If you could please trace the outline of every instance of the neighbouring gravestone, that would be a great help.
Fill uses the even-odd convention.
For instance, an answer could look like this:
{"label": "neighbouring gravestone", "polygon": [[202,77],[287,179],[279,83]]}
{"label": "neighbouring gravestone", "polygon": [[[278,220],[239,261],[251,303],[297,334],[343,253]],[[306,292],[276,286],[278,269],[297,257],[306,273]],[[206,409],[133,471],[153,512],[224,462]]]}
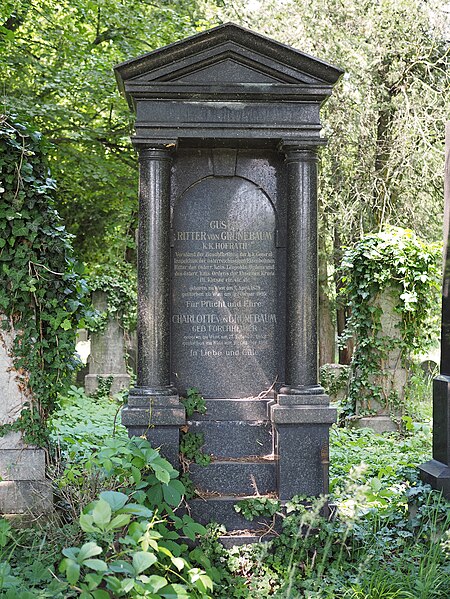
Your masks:
{"label": "neighbouring gravestone", "polygon": [[328,429],[337,416],[318,381],[317,324],[317,149],[321,146],[319,109],[342,72],[333,66],[233,24],[226,24],[116,66],[118,83],[136,114],[136,134],[132,140],[139,152],[140,190],[138,253],[138,350],[137,383],[121,416],[131,435],[146,435],[174,464],[178,463],[179,431],[187,422],[179,397],[189,386],[197,386],[206,399],[207,414],[191,417],[189,431],[204,434],[203,451],[214,457],[208,467],[191,466],[191,476],[199,492],[207,493],[208,501],[191,500],[190,508],[199,521],[218,520],[230,528],[245,529],[252,525],[232,510],[236,497],[272,494],[284,501],[296,494],[316,495],[327,491]]}
{"label": "neighbouring gravestone", "polygon": [[[27,445],[23,442],[20,432],[9,432],[0,438],[0,514],[11,516],[37,515],[48,513],[52,510],[52,491],[50,482],[45,478],[45,450]],[[0,425],[11,424],[16,420],[29,397],[25,378],[23,373],[18,373],[14,366],[12,355],[14,332],[5,330],[0,326],[0,395],[2,399],[0,407]],[[0,316],[0,325],[5,317]]]}
{"label": "neighbouring gravestone", "polygon": [[433,459],[420,466],[421,477],[424,482],[441,491],[446,498],[450,500],[450,122],[446,122],[445,138],[446,152],[444,187],[444,233],[442,307],[441,349],[440,373],[433,382]]}
{"label": "neighbouring gravestone", "polygon": [[[380,389],[379,399],[374,399],[371,387],[361,392],[356,402],[356,418],[349,419],[349,424],[356,428],[370,428],[379,433],[398,431],[404,411],[406,386],[408,381],[408,372],[402,362],[402,352],[400,346],[402,339],[402,333],[401,329],[402,315],[394,309],[398,306],[400,290],[393,288],[387,288],[370,303],[381,312],[377,337],[385,341],[389,339],[389,345],[380,361],[378,371],[371,375],[370,383]],[[358,377],[358,370],[356,369],[352,376]]]}
{"label": "neighbouring gravestone", "polygon": [[[109,316],[105,325],[102,330],[91,333],[90,355],[88,359],[89,373],[85,378],[85,387],[86,393],[91,394],[97,390],[99,379],[113,378],[110,393],[114,394],[129,387],[130,379],[126,369],[125,352],[124,332],[118,315]],[[92,302],[95,309],[101,312],[107,312],[108,306],[108,298],[106,292],[97,290],[92,293]]]}

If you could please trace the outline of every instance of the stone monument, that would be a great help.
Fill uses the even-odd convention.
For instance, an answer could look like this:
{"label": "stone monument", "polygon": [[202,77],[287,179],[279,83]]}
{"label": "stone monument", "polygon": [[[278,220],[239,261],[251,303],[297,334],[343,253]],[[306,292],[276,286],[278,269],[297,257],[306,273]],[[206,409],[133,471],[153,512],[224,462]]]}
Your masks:
{"label": "stone monument", "polygon": [[444,232],[442,306],[441,349],[440,374],[433,380],[433,459],[420,466],[421,479],[436,489],[441,490],[446,498],[450,499],[450,122],[447,122],[445,139],[446,153],[444,187]]}
{"label": "stone monument", "polygon": [[[112,378],[110,393],[113,394],[129,387],[130,377],[126,370],[124,333],[119,316],[109,316],[104,328],[100,331],[91,333],[90,355],[88,359],[89,371],[84,380],[85,389],[87,394],[91,394],[97,390],[99,378]],[[92,293],[92,302],[95,309],[101,312],[107,312],[108,306],[108,295],[103,291],[97,290]]]}
{"label": "stone monument", "polygon": [[185,412],[179,398],[189,386],[197,386],[206,399],[207,413],[189,420],[190,431],[204,433],[204,452],[213,456],[210,466],[190,469],[196,488],[209,499],[190,502],[193,515],[201,521],[217,520],[237,529],[250,526],[231,510],[238,496],[272,494],[285,501],[296,494],[317,495],[327,491],[328,430],[336,415],[318,381],[317,332],[317,151],[322,144],[319,110],[343,71],[320,60],[233,24],[226,24],[116,66],[117,81],[136,115],[136,133],[132,140],[139,153],[140,174],[138,256],[138,358],[137,383],[121,416],[131,435],[145,435],[177,465],[180,427],[186,426]]}

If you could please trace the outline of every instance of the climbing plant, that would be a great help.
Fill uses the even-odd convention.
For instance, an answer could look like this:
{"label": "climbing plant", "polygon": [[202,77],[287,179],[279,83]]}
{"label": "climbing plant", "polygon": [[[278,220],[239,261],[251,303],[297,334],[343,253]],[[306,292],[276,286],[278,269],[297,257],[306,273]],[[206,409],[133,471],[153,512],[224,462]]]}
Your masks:
{"label": "climbing plant", "polygon": [[45,142],[39,133],[7,116],[0,116],[0,320],[3,328],[14,332],[13,358],[17,376],[28,399],[15,423],[0,427],[2,434],[12,429],[23,430],[25,441],[42,445],[47,437],[45,422],[56,404],[57,395],[69,385],[78,362],[74,355],[76,327],[81,326],[86,313],[85,302],[87,287],[81,275],[84,268],[74,260],[70,237],[54,207],[55,184],[45,163]]}
{"label": "climbing plant", "polygon": [[104,312],[97,312],[93,318],[89,319],[87,326],[91,331],[99,331],[103,330],[109,318],[119,318],[124,330],[131,331],[136,328],[137,314],[137,287],[136,272],[134,268],[128,263],[112,265],[106,264],[95,267],[88,279],[89,286],[92,291],[103,291],[107,296],[107,310]]}
{"label": "climbing plant", "polygon": [[[435,337],[438,329],[437,314],[440,275],[439,264],[441,254],[439,245],[425,243],[410,230],[390,227],[382,232],[365,236],[344,254],[341,269],[344,296],[352,315],[345,335],[354,335],[356,343],[352,364],[352,376],[349,388],[349,396],[354,411],[358,399],[369,398],[364,407],[367,414],[376,411],[369,406],[380,405],[392,415],[402,413],[404,406],[393,385],[386,395],[386,385],[382,384],[383,376],[387,376],[388,359],[395,350],[402,367],[408,367],[413,357],[427,350]],[[382,323],[383,308],[380,299],[383,294],[389,294],[393,313],[398,315],[395,333],[383,330]]]}

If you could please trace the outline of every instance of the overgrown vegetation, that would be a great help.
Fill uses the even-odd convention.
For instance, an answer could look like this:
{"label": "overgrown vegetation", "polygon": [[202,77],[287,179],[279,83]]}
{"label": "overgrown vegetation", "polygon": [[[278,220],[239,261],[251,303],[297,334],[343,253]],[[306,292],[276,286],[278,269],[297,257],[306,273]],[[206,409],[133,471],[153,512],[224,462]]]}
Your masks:
{"label": "overgrown vegetation", "polygon": [[412,231],[395,228],[390,228],[382,232],[365,236],[345,253],[341,268],[343,286],[341,291],[352,313],[348,324],[347,335],[354,335],[356,342],[352,363],[353,375],[350,380],[349,395],[353,410],[363,415],[384,411],[398,418],[403,416],[406,408],[404,392],[405,382],[396,385],[396,368],[410,369],[414,357],[428,349],[435,338],[438,327],[437,314],[440,274],[438,265],[440,258],[440,247],[436,244],[430,245],[419,239]]}
{"label": "overgrown vegetation", "polygon": [[[0,519],[0,593],[8,599],[70,598],[101,599],[124,597],[249,599],[255,597],[330,599],[434,599],[450,596],[449,547],[450,510],[448,502],[418,480],[417,465],[427,460],[431,450],[431,428],[408,421],[407,432],[377,435],[366,429],[361,431],[331,428],[330,502],[334,516],[330,519],[323,514],[324,497],[309,502],[305,497],[294,498],[281,513],[278,501],[255,499],[238,505],[239,511],[250,518],[277,513],[283,524],[279,535],[268,542],[225,550],[216,539],[223,529],[214,523],[205,530],[179,509],[185,489],[172,467],[143,438],[128,440],[116,423],[116,437],[105,441],[104,432],[113,429],[117,403],[106,397],[100,400],[81,396],[81,391],[73,388],[52,421],[55,436],[59,430],[63,461],[54,479],[59,523],[38,524],[32,529],[11,530],[10,524]],[[198,536],[200,545],[189,549],[183,539]],[[97,450],[88,453],[89,444]],[[79,408],[84,404],[87,415]],[[95,440],[95,429],[101,432]]]}
{"label": "overgrown vegetation", "polygon": [[74,356],[75,330],[83,324],[87,286],[81,275],[83,268],[74,258],[70,238],[55,208],[55,185],[44,159],[44,144],[40,134],[11,118],[0,117],[0,305],[2,329],[15,334],[13,352],[15,371],[28,400],[15,424],[1,426],[1,433],[13,429],[23,431],[26,442],[43,445],[47,437],[46,421],[55,406],[58,393],[69,386],[78,363]]}

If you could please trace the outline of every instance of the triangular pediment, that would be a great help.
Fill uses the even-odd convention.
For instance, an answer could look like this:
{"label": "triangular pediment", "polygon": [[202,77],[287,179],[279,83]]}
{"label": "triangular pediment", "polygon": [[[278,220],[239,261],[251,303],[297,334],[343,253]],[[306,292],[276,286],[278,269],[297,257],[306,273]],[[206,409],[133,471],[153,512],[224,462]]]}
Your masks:
{"label": "triangular pediment", "polygon": [[258,84],[330,86],[335,83],[342,73],[340,69],[290,47],[231,23],[201,33],[121,64],[116,67],[116,74],[121,88],[128,84],[145,84],[149,85],[161,83],[193,84],[205,86],[214,85],[241,85]]}

